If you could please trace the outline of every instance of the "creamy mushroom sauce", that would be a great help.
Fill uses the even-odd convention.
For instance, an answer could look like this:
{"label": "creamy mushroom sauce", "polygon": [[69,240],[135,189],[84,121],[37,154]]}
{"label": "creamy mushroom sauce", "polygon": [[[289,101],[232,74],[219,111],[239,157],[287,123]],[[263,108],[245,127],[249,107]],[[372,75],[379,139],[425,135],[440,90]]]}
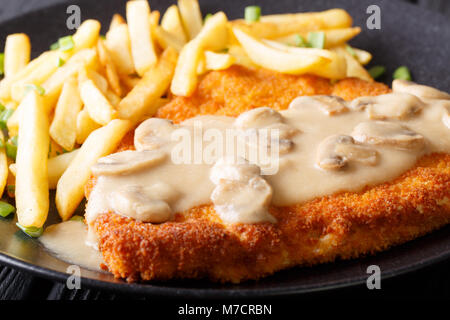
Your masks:
{"label": "creamy mushroom sauce", "polygon": [[[220,219],[225,223],[252,223],[265,222],[276,223],[276,219],[268,212],[269,205],[287,206],[343,191],[356,191],[394,179],[412,167],[421,156],[435,152],[450,153],[450,95],[433,88],[401,80],[394,80],[392,93],[374,97],[364,97],[348,102],[336,97],[324,96],[300,97],[292,101],[288,109],[280,112],[267,108],[258,108],[242,114],[237,118],[218,116],[199,116],[175,125],[168,120],[152,118],[142,123],[135,131],[135,150],[117,153],[101,159],[92,169],[98,180],[90,195],[86,211],[86,220],[90,225],[99,214],[112,212],[144,222],[159,223],[170,220],[177,214],[199,205],[213,204]],[[176,164],[171,160],[177,146],[172,135],[180,129],[186,130],[192,139],[191,151],[199,144],[205,150],[209,146],[206,138],[194,128],[200,124],[205,133],[209,128],[225,135],[226,130],[274,128],[279,130],[279,144],[278,171],[274,174],[264,174],[264,166],[256,161],[252,163],[244,159],[238,163],[231,161],[226,153],[207,163],[193,156],[193,163]],[[270,149],[273,142],[269,140],[266,147]]]}

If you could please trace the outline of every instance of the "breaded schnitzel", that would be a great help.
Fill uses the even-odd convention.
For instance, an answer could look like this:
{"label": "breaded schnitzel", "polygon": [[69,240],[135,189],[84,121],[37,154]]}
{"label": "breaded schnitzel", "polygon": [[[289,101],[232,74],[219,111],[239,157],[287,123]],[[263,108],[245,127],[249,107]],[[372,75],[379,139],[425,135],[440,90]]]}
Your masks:
{"label": "breaded schnitzel", "polygon": [[[99,246],[109,270],[117,277],[125,278],[129,281],[204,277],[223,282],[238,282],[249,279],[257,279],[288,267],[328,262],[339,258],[346,259],[386,249],[391,246],[408,241],[442,226],[450,222],[450,155],[432,154],[422,158],[415,167],[394,180],[356,193],[348,192],[317,198],[308,202],[287,207],[270,207],[270,213],[277,219],[277,223],[241,224],[223,224],[212,205],[205,205],[177,213],[174,220],[160,224],[143,223],[111,212],[100,215],[95,221],[93,226],[99,240]],[[366,82],[362,80],[348,79],[331,84],[329,80],[311,76],[297,76],[283,75],[265,70],[249,70],[236,66],[224,71],[211,72],[202,79],[195,94],[191,98],[175,97],[158,111],[157,116],[178,122],[200,114],[215,114],[236,116],[247,110],[265,105],[278,110],[286,109],[290,102],[299,95],[334,94],[347,99],[369,95],[377,95],[389,92],[389,88],[383,84]],[[133,146],[132,133],[124,139],[121,149],[129,149]],[[87,198],[95,182],[93,178],[87,187]]]}

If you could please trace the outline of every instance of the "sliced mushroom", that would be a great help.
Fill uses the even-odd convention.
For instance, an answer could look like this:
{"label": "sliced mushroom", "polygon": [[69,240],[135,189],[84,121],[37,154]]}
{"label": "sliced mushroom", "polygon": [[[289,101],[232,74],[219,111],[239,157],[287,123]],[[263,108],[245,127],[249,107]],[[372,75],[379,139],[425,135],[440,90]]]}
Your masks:
{"label": "sliced mushroom", "polygon": [[95,176],[104,175],[122,175],[127,174],[157,165],[167,158],[164,152],[158,150],[140,151],[130,151],[119,152],[99,159],[95,165],[91,167],[92,172]]}
{"label": "sliced mushroom", "polygon": [[397,123],[382,121],[367,121],[359,124],[355,127],[352,133],[353,138],[358,142],[376,145],[387,145],[402,149],[418,149],[424,147],[425,140],[423,136],[411,130],[407,127]]}
{"label": "sliced mushroom", "polygon": [[172,132],[176,129],[170,120],[163,119],[157,118],[150,118],[139,125],[135,131],[134,139],[134,143],[136,150],[140,151],[147,150],[152,150],[157,149],[171,142],[171,136]]}
{"label": "sliced mushroom", "polygon": [[139,221],[155,223],[161,223],[170,220],[172,216],[172,211],[168,203],[160,199],[153,199],[151,194],[144,188],[140,186],[128,186],[120,190],[112,192],[109,196],[109,201],[114,211],[121,215],[129,217]]}
{"label": "sliced mushroom", "polygon": [[350,161],[354,161],[369,165],[374,165],[377,161],[377,152],[374,150],[365,146],[356,144],[354,139],[350,136],[346,135],[333,135],[328,137],[319,144],[317,154],[317,158],[316,162],[319,167],[326,170],[337,170],[343,168]]}
{"label": "sliced mushroom", "polygon": [[348,111],[347,102],[343,99],[339,97],[335,96],[319,95],[314,96],[304,96],[298,97],[292,101],[290,105],[289,104],[289,109],[294,109],[308,107],[314,107],[319,109],[326,114],[330,116],[343,113]]}
{"label": "sliced mushroom", "polygon": [[272,189],[265,179],[257,176],[247,181],[227,180],[221,180],[212,193],[211,198],[217,212],[222,220],[226,223],[249,223],[270,222],[275,223],[276,219],[267,211],[272,198]]}
{"label": "sliced mushroom", "polygon": [[260,175],[260,169],[257,165],[249,163],[246,159],[242,158],[234,159],[231,157],[226,157],[219,159],[211,169],[210,174],[210,179],[213,183],[217,185],[223,180],[248,181],[252,177]]}
{"label": "sliced mushroom", "polygon": [[447,93],[428,86],[422,85],[417,84],[411,81],[397,79],[393,81],[392,86],[394,92],[407,93],[411,94],[423,99],[443,99],[445,100],[450,99],[450,94]]}
{"label": "sliced mushroom", "polygon": [[259,128],[265,127],[271,125],[275,123],[279,123],[283,122],[283,118],[281,114],[275,110],[268,107],[260,107],[243,113],[237,117],[234,123],[235,127],[240,129]]}
{"label": "sliced mushroom", "polygon": [[361,97],[354,100],[350,103],[350,108],[354,110],[359,110],[366,109],[370,119],[382,120],[385,119],[405,119],[417,113],[425,106],[424,102],[415,96],[407,93],[390,93],[385,95]]}

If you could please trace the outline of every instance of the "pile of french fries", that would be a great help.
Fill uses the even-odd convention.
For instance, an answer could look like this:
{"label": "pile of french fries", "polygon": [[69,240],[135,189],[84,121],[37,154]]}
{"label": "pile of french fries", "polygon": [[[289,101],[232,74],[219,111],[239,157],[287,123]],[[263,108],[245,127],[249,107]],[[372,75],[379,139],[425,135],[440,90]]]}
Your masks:
{"label": "pile of french fries", "polygon": [[[56,203],[59,214],[63,220],[70,219],[84,197],[84,189],[91,175],[91,167],[99,158],[114,152],[125,134],[143,120],[151,116],[173,96],[190,96],[195,92],[199,78],[210,70],[223,70],[237,64],[252,68],[264,68],[288,74],[313,74],[332,79],[356,77],[372,81],[364,67],[371,59],[370,53],[348,46],[347,42],[361,31],[359,27],[352,27],[352,19],[345,10],[336,9],[314,13],[301,13],[263,16],[257,21],[250,22],[243,20],[229,21],[222,11],[203,19],[197,0],[179,0],[177,5],[171,5],[160,19],[159,11],[151,11],[147,0],[136,0],[126,3],[126,17],[115,14],[105,36],[100,35],[101,24],[95,20],[85,20],[73,35],[62,38],[48,51],[30,61],[31,48],[29,38],[24,34],[12,34],[7,37],[4,55],[4,78],[0,83],[0,102],[4,107],[0,119],[6,123],[6,136],[2,137],[4,148],[0,148],[0,192],[7,188],[8,194],[15,197],[19,226],[31,235],[38,235],[47,217],[49,206],[49,189],[56,189]],[[301,44],[312,33],[318,34],[324,39],[320,47]]]}

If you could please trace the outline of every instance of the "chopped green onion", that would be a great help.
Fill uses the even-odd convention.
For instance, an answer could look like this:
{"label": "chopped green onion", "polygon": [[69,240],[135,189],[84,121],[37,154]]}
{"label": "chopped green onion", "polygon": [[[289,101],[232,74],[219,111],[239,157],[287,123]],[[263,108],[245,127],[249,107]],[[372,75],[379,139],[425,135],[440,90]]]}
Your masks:
{"label": "chopped green onion", "polygon": [[16,224],[23,232],[32,237],[36,237],[34,238],[41,236],[43,232],[43,228],[41,226],[40,228],[36,227],[25,227],[21,225],[17,222]]}
{"label": "chopped green onion", "polygon": [[384,66],[375,66],[371,68],[368,71],[370,75],[373,79],[376,79],[383,75],[385,73],[386,69]]}
{"label": "chopped green onion", "polygon": [[310,46],[310,47],[314,48],[323,49],[325,45],[325,33],[323,32],[309,32],[308,35],[308,42]]}
{"label": "chopped green onion", "polygon": [[84,217],[77,215],[75,215],[71,217],[70,220],[75,221],[79,221],[84,222]]}
{"label": "chopped green onion", "polygon": [[1,112],[0,113],[0,128],[2,129],[6,129],[7,127],[7,122],[10,117],[11,117],[14,112],[14,109],[5,109]]}
{"label": "chopped green onion", "polygon": [[3,112],[6,108],[1,102],[0,105],[0,112]]}
{"label": "chopped green onion", "polygon": [[3,138],[1,139],[0,140],[0,149],[6,148],[5,147],[5,142]]}
{"label": "chopped green onion", "polygon": [[411,81],[412,79],[411,74],[407,66],[401,66],[394,71],[393,76],[394,79],[398,79],[407,80]]}
{"label": "chopped green onion", "polygon": [[11,138],[6,143],[6,155],[10,158],[14,160],[16,159],[17,153],[18,140],[18,136],[15,136]]}
{"label": "chopped green onion", "polygon": [[99,39],[106,40],[106,36],[104,35],[100,35],[99,37],[101,38]]}
{"label": "chopped green onion", "polygon": [[357,56],[355,51],[351,46],[347,45],[346,44],[346,49],[348,53],[349,53],[354,57],[356,57]]}
{"label": "chopped green onion", "polygon": [[14,195],[15,193],[15,185],[8,185],[7,188],[7,192],[10,194]]}
{"label": "chopped green onion", "polygon": [[4,53],[0,53],[0,76],[4,75]]}
{"label": "chopped green onion", "polygon": [[60,67],[64,65],[65,64],[65,60],[64,60],[60,57],[58,57],[58,59],[57,66]]}
{"label": "chopped green onion", "polygon": [[60,43],[56,42],[51,45],[50,46],[50,50],[55,50],[59,49],[59,44]]}
{"label": "chopped green onion", "polygon": [[207,20],[213,16],[213,14],[209,13],[205,15],[204,19],[204,23],[206,23]]}
{"label": "chopped green onion", "polygon": [[247,6],[245,9],[245,21],[249,23],[259,21],[261,16],[261,8],[258,6]]}
{"label": "chopped green onion", "polygon": [[45,95],[45,89],[40,86],[33,84],[26,84],[25,87],[25,94],[27,94],[30,90],[34,90],[41,96]]}
{"label": "chopped green onion", "polygon": [[72,36],[67,36],[63,37],[58,40],[59,50],[63,51],[67,51],[73,49],[75,44],[74,43]]}
{"label": "chopped green onion", "polygon": [[15,211],[15,207],[10,204],[6,202],[0,201],[0,216],[2,216],[4,218],[8,216]]}
{"label": "chopped green onion", "polygon": [[298,34],[296,34],[294,39],[295,41],[295,46],[300,47],[306,47],[307,45],[307,43],[304,37]]}

